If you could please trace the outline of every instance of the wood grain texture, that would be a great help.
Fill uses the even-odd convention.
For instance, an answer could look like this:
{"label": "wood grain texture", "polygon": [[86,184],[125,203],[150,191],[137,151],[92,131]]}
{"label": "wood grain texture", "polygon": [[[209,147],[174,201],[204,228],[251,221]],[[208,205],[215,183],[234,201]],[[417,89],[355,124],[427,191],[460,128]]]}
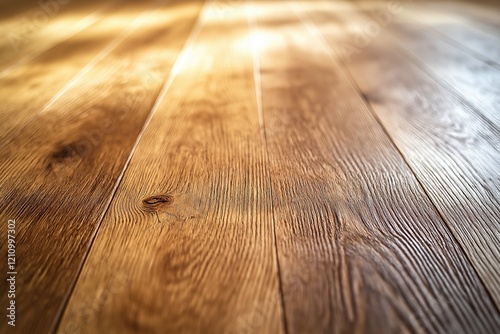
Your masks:
{"label": "wood grain texture", "polygon": [[[273,233],[271,195],[254,89],[252,55],[248,35],[248,26],[243,4],[235,4],[223,11],[220,3],[208,4],[202,18],[204,22],[198,37],[184,53],[176,66],[177,75],[144,133],[111,206],[103,222],[59,328],[59,333],[69,333],[77,329],[81,333],[281,333],[283,329]],[[90,320],[86,314],[91,306],[86,301],[100,301],[104,292],[109,295],[106,303],[96,310]],[[114,293],[109,292],[115,283],[117,272],[128,276],[128,283]]]}
{"label": "wood grain texture", "polygon": [[403,14],[405,19],[411,22],[418,22],[421,27],[435,34],[443,40],[467,51],[484,62],[496,67],[498,70],[500,67],[500,28],[498,32],[486,30],[482,24],[472,21],[465,20],[458,15],[454,15],[443,10],[433,10],[428,6],[422,6],[421,3],[415,3],[419,6],[405,6]]}
{"label": "wood grain texture", "polygon": [[105,57],[125,39],[132,32],[134,27],[131,23],[152,6],[151,2],[145,2],[139,5],[123,4],[109,8],[106,17],[60,44],[39,55],[28,63],[13,70],[7,75],[1,78],[0,97],[3,103],[0,109],[0,151],[5,149],[15,137],[22,134],[22,129],[28,127],[60,97],[78,83],[81,78],[91,70],[93,66]]}
{"label": "wood grain texture", "polygon": [[[414,23],[418,22],[419,26],[433,33],[444,41],[465,49],[477,56],[482,60],[486,59],[490,64],[498,65],[498,39],[500,35],[500,22],[498,18],[500,14],[500,8],[492,2],[480,4],[476,1],[382,1],[356,0],[352,2],[375,21],[384,27],[398,21],[404,21]],[[494,25],[487,24],[494,21]]]}
{"label": "wood grain texture", "polygon": [[[0,62],[0,79],[18,67],[28,62],[33,58],[91,25],[116,4],[117,1],[110,1],[100,2],[96,1],[60,0],[40,0],[38,4],[33,3],[30,9],[13,16],[8,16],[0,20]],[[11,12],[23,6],[29,1],[19,0],[17,5],[10,5],[6,12]],[[6,13],[2,11],[0,17]]]}
{"label": "wood grain texture", "polygon": [[[338,1],[221,0],[202,5],[203,1],[72,0],[60,6],[47,23],[34,30],[15,56],[5,34],[18,31],[41,8],[38,0],[0,1],[0,220],[16,219],[17,327],[0,322],[0,333],[212,333],[216,334],[285,333],[497,333],[500,326],[500,127],[498,123],[499,7],[495,0],[461,1]],[[7,285],[0,284],[0,305],[8,305]],[[7,224],[0,224],[0,236],[4,237]],[[0,254],[6,252],[6,244],[0,241]],[[2,260],[0,271],[8,272]]]}
{"label": "wood grain texture", "polygon": [[[393,37],[413,55],[413,61],[423,70],[430,74],[444,86],[465,100],[500,129],[500,113],[498,107],[500,100],[500,69],[495,61],[491,61],[486,57],[481,57],[456,43],[449,43],[446,39],[440,38],[430,30],[423,29],[423,25],[408,19],[408,13],[413,11],[414,5],[400,2],[396,13],[388,13],[388,9],[397,8],[388,4],[365,1],[355,1],[356,6],[366,17],[361,24],[346,24],[352,32],[351,44],[358,44],[363,48],[379,35],[381,30],[390,32]],[[431,12],[429,15],[413,13],[413,17],[418,16],[421,21],[431,21],[437,18],[444,20],[448,16]],[[490,38],[484,37],[483,46],[486,47],[486,41],[494,41],[494,36],[500,36],[500,30]],[[495,58],[494,47],[492,51],[484,52]],[[458,2],[450,8],[460,7],[461,2]],[[429,8],[427,1],[423,7]],[[469,36],[461,36],[464,41]],[[353,43],[358,39],[363,42]],[[498,9],[492,8],[493,13]],[[352,53],[359,53],[357,49]],[[472,30],[464,30],[472,33]]]}
{"label": "wood grain texture", "polygon": [[[265,44],[260,49],[260,63],[262,71],[262,99],[273,194],[279,265],[281,272],[288,333],[394,333],[417,332],[446,333],[495,332],[500,323],[497,311],[482,282],[409,168],[345,75],[336,58],[329,55],[319,42],[288,12],[278,5],[270,8],[261,3],[257,16],[259,30]],[[315,12],[316,2],[303,2],[302,10]]]}
{"label": "wood grain texture", "polygon": [[[79,271],[92,239],[140,131],[161,87],[196,20],[200,6],[199,2],[177,2],[147,13],[138,26],[137,30],[107,57],[90,70],[78,83],[13,140],[7,149],[1,152],[0,165],[1,186],[0,191],[1,202],[0,209],[2,221],[17,219],[16,243],[18,295],[16,301],[19,320],[15,328],[7,328],[7,321],[0,322],[0,333],[45,333],[53,329]],[[0,304],[7,305],[6,285],[1,284]],[[1,224],[0,229],[1,235],[5,235],[6,224]],[[6,243],[1,243],[1,253],[6,254]],[[2,263],[2,271],[7,271]]]}
{"label": "wood grain texture", "polygon": [[[500,306],[500,253],[498,248],[500,225],[500,173],[498,169],[500,162],[500,135],[497,129],[477,115],[475,111],[450,93],[431,77],[420,70],[393,40],[379,36],[360,52],[352,55],[346,65],[364,95],[427,191],[483,280],[497,305]],[[359,12],[351,14],[342,24],[343,18],[332,11],[317,23],[337,21],[342,26],[357,24],[362,26],[370,19]],[[352,39],[353,35],[325,33],[326,38],[334,49]]]}
{"label": "wood grain texture", "polygon": [[400,44],[414,56],[416,63],[430,74],[443,85],[459,95],[493,123],[500,130],[500,112],[499,108],[500,102],[500,70],[478,59],[458,48],[444,42],[432,35],[411,24],[399,24],[395,22],[387,27],[387,28]]}

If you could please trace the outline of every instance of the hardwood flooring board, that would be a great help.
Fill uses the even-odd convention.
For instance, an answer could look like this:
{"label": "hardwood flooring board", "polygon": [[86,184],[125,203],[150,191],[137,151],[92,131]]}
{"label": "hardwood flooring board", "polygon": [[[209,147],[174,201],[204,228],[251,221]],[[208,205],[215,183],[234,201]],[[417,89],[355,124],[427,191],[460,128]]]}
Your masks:
{"label": "hardwood flooring board", "polygon": [[498,5],[493,2],[489,4],[483,3],[483,4],[473,1],[435,1],[437,2],[429,1],[424,3],[427,7],[459,16],[466,21],[479,24],[485,29],[494,32],[496,35],[500,30],[500,20],[498,19],[500,11]]}
{"label": "hardwood flooring board", "polygon": [[140,19],[140,15],[151,8],[151,3],[137,5],[126,4],[119,7],[112,7],[104,18],[66,41],[43,53],[29,63],[18,68],[5,77],[1,78],[0,95],[3,104],[0,110],[0,150],[5,150],[13,139],[22,133],[22,129],[29,127],[34,120],[47,109],[68,90],[78,83],[79,79],[87,73],[129,34],[134,26],[130,23]]}
{"label": "hardwood flooring board", "polygon": [[[460,96],[500,129],[500,114],[497,106],[500,100],[500,70],[495,62],[488,61],[488,59],[478,59],[476,55],[465,50],[458,45],[448,42],[428,31],[423,30],[420,24],[409,21],[403,13],[411,11],[412,5],[403,3],[396,10],[392,10],[391,18],[388,23],[386,19],[377,17],[375,13],[381,10],[387,13],[387,9],[391,10],[392,6],[375,3],[375,5],[365,1],[355,2],[357,9],[365,15],[364,25],[347,24],[355,36],[348,45],[348,53],[357,53],[372,41],[380,36],[381,32],[389,31],[394,38],[403,45],[414,58],[416,63],[424,70],[428,72],[443,85]],[[430,15],[422,19],[431,19]]]}
{"label": "hardwood flooring board", "polygon": [[[446,6],[439,7],[435,2],[404,2],[404,1],[392,3],[384,1],[371,1],[355,0],[356,7],[365,12],[365,14],[384,28],[388,25],[401,24],[415,25],[419,28],[425,30],[447,44],[450,44],[467,52],[482,61],[492,66],[499,67],[500,47],[500,30],[493,29],[480,20],[474,20],[472,15],[471,17],[458,14]],[[454,7],[460,7],[459,1]]]}
{"label": "hardwood flooring board", "polygon": [[[177,1],[148,13],[129,37],[104,59],[98,63],[71,89],[59,99],[1,152],[0,166],[1,198],[0,209],[2,220],[16,219],[17,291],[16,306],[19,319],[15,329],[9,328],[8,333],[49,332],[55,325],[77,276],[102,216],[107,207],[136,140],[160,90],[197,18],[202,3]],[[6,286],[1,285],[1,303],[7,303]],[[0,331],[6,331],[7,322],[1,322]],[[7,225],[1,225],[0,230],[3,236]],[[1,251],[6,253],[6,244],[1,244]]]}
{"label": "hardwood flooring board", "polygon": [[0,78],[6,76],[16,68],[28,62],[40,54],[86,28],[97,21],[101,15],[114,6],[120,1],[99,2],[95,1],[70,1],[64,5],[56,0],[40,1],[46,5],[38,4],[28,11],[15,16],[7,17],[0,20],[0,48],[2,52],[0,56]]}
{"label": "hardwood flooring board", "polygon": [[[256,5],[262,86],[262,102],[272,185],[278,252],[288,331],[292,333],[381,333],[424,332],[443,333],[494,332],[499,323],[498,313],[481,280],[409,168],[347,77],[338,61],[290,12],[260,3]],[[317,3],[301,2],[305,12],[314,9]]]}
{"label": "hardwood flooring board", "polygon": [[[497,167],[500,162],[500,138],[498,130],[480,117],[467,105],[451,94],[432,78],[417,67],[394,40],[379,36],[358,53],[353,53],[348,61],[344,60],[347,67],[377,116],[422,183],[433,202],[439,210],[484,282],[497,306],[500,305],[499,254],[500,182],[500,173]],[[339,51],[342,46],[352,40],[353,35],[336,33],[332,30],[324,35],[334,50]],[[343,26],[353,25],[356,20],[361,27],[369,18],[354,14],[345,19]],[[329,15],[316,21],[321,29],[323,22],[342,22],[342,18],[332,10]]]}
{"label": "hardwood flooring board", "polygon": [[445,41],[470,53],[482,61],[499,69],[500,67],[500,30],[496,33],[486,32],[480,24],[465,20],[459,16],[443,11],[435,11],[426,6],[405,6],[400,21],[418,22],[420,26]]}
{"label": "hardwood flooring board", "polygon": [[[283,333],[283,327],[273,232],[271,194],[254,88],[253,67],[245,7],[243,3],[234,5],[228,10],[220,11],[221,3],[208,3],[202,17],[203,23],[197,36],[181,56],[175,70],[176,76],[167,89],[140,141],[99,231],[59,327],[58,333],[71,332],[74,327],[82,333]],[[125,287],[110,294],[106,304],[93,314],[92,322],[84,314],[88,308],[86,300],[99,300],[101,292],[113,285],[118,272],[129,278]]]}
{"label": "hardwood flooring board", "polygon": [[[358,8],[366,17],[363,25],[349,24],[351,32],[355,35],[347,46],[347,54],[357,53],[380,35],[381,31],[390,31],[396,40],[402,44],[414,58],[414,62],[418,64],[424,70],[431,74],[445,86],[470,103],[481,114],[492,122],[500,129],[496,102],[500,97],[500,91],[497,87],[500,76],[500,70],[496,64],[483,57],[478,59],[477,55],[469,52],[459,45],[445,41],[429,31],[422,30],[421,25],[414,22],[410,22],[402,15],[392,15],[390,20],[382,23],[373,13],[381,9],[380,5],[370,5],[367,1],[355,2]],[[405,9],[405,6],[400,6],[400,9]]]}
{"label": "hardwood flooring board", "polygon": [[418,61],[420,65],[443,84],[462,97],[483,115],[494,123],[496,127],[500,130],[500,113],[498,107],[500,103],[500,70],[481,61],[461,50],[444,42],[414,26],[408,25],[393,24],[387,28],[391,33]]}

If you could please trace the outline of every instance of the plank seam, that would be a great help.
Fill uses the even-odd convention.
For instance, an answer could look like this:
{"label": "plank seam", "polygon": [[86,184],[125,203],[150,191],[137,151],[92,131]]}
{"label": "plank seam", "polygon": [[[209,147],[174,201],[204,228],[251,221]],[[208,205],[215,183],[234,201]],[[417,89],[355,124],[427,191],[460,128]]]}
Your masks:
{"label": "plank seam", "polygon": [[[356,90],[363,100],[363,102],[386,135],[391,144],[397,151],[415,178],[420,187],[436,211],[455,242],[460,248],[465,259],[476,274],[495,309],[500,313],[500,307],[496,304],[490,291],[486,286],[482,278],[479,274],[477,269],[473,264],[466,251],[453,232],[448,221],[443,214],[432,200],[428,192],[414,170],[405,157],[400,149],[395,143],[387,130],[374,110],[370,102],[366,98],[359,86],[346,66],[344,61],[339,56],[339,63],[343,69],[345,75],[351,83],[352,87]],[[314,28],[320,36],[319,36],[323,43],[328,44],[328,52],[332,57],[333,50],[321,31],[317,28],[308,14],[308,18],[309,24],[305,22],[300,14],[297,14],[303,23],[308,27],[314,26]],[[297,13],[296,9],[293,10]]]}
{"label": "plank seam", "polygon": [[[251,45],[252,51],[253,67],[256,98],[261,136],[264,143],[265,161],[267,168],[269,162],[269,156],[263,111],[262,100],[261,70],[260,66],[259,51],[256,46],[253,37],[252,39]],[[274,214],[275,210],[274,205],[274,200],[271,173],[266,168],[269,182],[271,201],[271,212],[272,230],[274,242],[274,255],[277,268],[279,292],[282,311],[282,317],[284,332],[289,333],[287,320],[287,316],[284,298],[283,280],[279,258],[275,219]],[[257,23],[252,8],[247,5],[247,19],[249,27],[250,36],[255,37],[254,33],[257,29]]]}
{"label": "plank seam", "polygon": [[[177,64],[181,61],[187,50],[191,49],[194,42],[200,31],[203,24],[203,13],[208,3],[204,3],[202,9],[198,15],[197,21],[193,27],[185,43],[183,48],[170,72],[170,73],[157,97],[153,106],[139,133],[121,172],[118,177],[109,199],[103,211],[96,227],[85,255],[78,271],[60,310],[55,320],[53,328],[50,332],[55,333],[58,329],[65,311],[76,286],[80,276],[97,236],[103,221],[116,195],[118,189],[139,143],[146,129],[149,125],[152,118],[156,112],[165,95],[173,81],[177,73],[175,70]],[[171,0],[167,0],[165,1],[158,1],[164,5],[168,4]],[[209,0],[211,4],[215,0]]]}
{"label": "plank seam", "polygon": [[[384,38],[391,40],[400,47],[393,46],[393,50],[394,50],[407,57],[409,61],[415,65],[417,69],[418,69],[429,77],[435,82],[444,88],[448,95],[455,98],[467,109],[493,128],[495,132],[500,133],[500,125],[498,125],[481,111],[466,99],[461,93],[457,91],[449,84],[445,80],[441,80],[438,76],[435,75],[434,71],[417,58],[411,50],[410,50],[394,37],[391,32],[386,32]],[[485,64],[496,70],[496,68],[488,64]],[[362,16],[366,16],[367,14],[361,12]]]}
{"label": "plank seam", "polygon": [[78,23],[84,25],[74,32],[66,36],[52,44],[47,45],[43,48],[30,54],[25,56],[13,64],[6,68],[0,72],[0,80],[14,71],[19,67],[28,63],[40,55],[65,42],[69,39],[81,32],[87,28],[90,27],[101,20],[101,14],[118,1],[114,1],[103,7],[105,8],[98,9],[85,17],[78,22]]}
{"label": "plank seam", "polygon": [[[497,60],[488,57],[472,49],[451,37],[442,32],[438,29],[426,24],[422,23],[412,16],[410,16],[412,21],[414,22],[419,30],[426,32],[434,36],[438,39],[443,41],[453,47],[462,51],[463,52],[468,54],[480,61],[491,67],[493,67],[498,70],[500,70],[500,65]],[[461,27],[476,29],[463,24],[462,24]]]}
{"label": "plank seam", "polygon": [[18,136],[20,132],[37,119],[40,115],[44,113],[60,98],[66,93],[84,76],[117,47],[140,26],[144,22],[140,20],[147,14],[150,14],[148,9],[137,17],[132,22],[125,31],[124,31],[116,37],[109,43],[98,53],[72,78],[47,102],[43,105],[39,111],[32,115],[30,119],[22,126],[21,126],[14,132],[10,136],[10,140],[6,140],[5,145],[6,146]]}

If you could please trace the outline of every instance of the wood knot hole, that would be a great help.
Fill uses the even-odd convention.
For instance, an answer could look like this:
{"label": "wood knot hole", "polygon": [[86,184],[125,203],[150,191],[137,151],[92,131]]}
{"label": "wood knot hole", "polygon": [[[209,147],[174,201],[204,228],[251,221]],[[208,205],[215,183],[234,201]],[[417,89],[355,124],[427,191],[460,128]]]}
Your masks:
{"label": "wood knot hole", "polygon": [[170,195],[156,195],[144,199],[142,202],[147,207],[153,208],[157,207],[171,204],[173,201],[173,197]]}

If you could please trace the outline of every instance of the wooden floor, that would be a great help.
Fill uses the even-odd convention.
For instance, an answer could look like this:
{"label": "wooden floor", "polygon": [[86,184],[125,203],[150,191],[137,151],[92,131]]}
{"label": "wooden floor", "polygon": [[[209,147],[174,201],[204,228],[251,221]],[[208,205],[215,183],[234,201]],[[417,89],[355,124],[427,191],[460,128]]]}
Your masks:
{"label": "wooden floor", "polygon": [[[500,333],[500,4],[494,1],[266,1],[220,0],[211,1],[151,0],[145,1],[3,0],[0,12],[0,165],[1,333],[298,333]],[[15,323],[8,308],[14,302]]]}

